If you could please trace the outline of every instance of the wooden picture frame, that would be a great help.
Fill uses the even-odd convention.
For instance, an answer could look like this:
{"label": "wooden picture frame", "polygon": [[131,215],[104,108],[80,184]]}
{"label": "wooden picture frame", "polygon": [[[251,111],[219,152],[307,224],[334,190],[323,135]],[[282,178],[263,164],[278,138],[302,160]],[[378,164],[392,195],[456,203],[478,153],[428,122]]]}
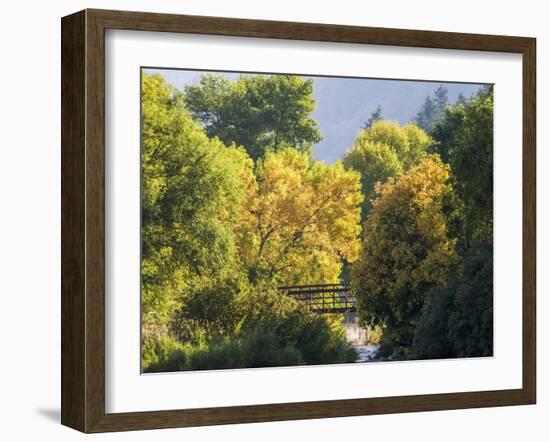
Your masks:
{"label": "wooden picture frame", "polygon": [[[535,70],[536,42],[533,38],[301,23],[99,10],[86,10],[62,18],[62,342],[62,424],[84,432],[97,432],[333,417],[528,404],[536,403],[536,311],[535,302],[536,280],[536,74]],[[153,31],[297,40],[516,53],[523,57],[523,381],[519,389],[305,402],[109,414],[105,412],[105,161],[105,29]]]}

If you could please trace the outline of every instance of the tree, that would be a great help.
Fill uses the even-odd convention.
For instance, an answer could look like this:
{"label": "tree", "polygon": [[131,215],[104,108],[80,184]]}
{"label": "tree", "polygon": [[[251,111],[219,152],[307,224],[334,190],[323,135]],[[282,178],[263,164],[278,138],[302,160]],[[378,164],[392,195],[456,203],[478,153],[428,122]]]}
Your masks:
{"label": "tree", "polygon": [[424,103],[418,112],[414,120],[417,125],[428,133],[431,133],[436,123],[441,120],[445,114],[445,111],[448,105],[448,91],[444,86],[440,85],[433,93],[433,98],[429,95],[427,95]]}
{"label": "tree", "polygon": [[419,359],[461,357],[475,357],[492,356],[493,352],[493,250],[491,246],[481,246],[469,251],[462,264],[457,277],[452,279],[447,286],[438,287],[431,290],[416,329],[412,351],[413,357]]}
{"label": "tree", "polygon": [[210,137],[217,137],[227,145],[234,143],[245,147],[250,157],[255,160],[262,157],[269,150],[276,151],[289,144],[299,150],[309,152],[313,144],[321,140],[318,123],[310,116],[316,105],[313,95],[313,80],[293,75],[246,75],[233,82],[220,75],[207,74],[202,76],[198,85],[189,85],[185,87],[186,103],[189,110],[202,124]]}
{"label": "tree", "polygon": [[464,96],[462,92],[458,95],[457,99],[456,104],[465,104],[467,102],[467,98]]}
{"label": "tree", "polygon": [[448,105],[448,90],[444,86],[440,85],[434,92],[434,100],[436,108],[436,121],[442,118]]}
{"label": "tree", "polygon": [[291,148],[269,153],[257,165],[257,186],[250,195],[239,235],[240,241],[241,260],[245,263],[252,281],[273,281],[279,284],[301,284],[338,281],[343,259],[353,262],[359,252],[360,214],[359,205],[362,200],[358,172],[346,171],[340,162],[330,166],[310,159],[308,155]]}
{"label": "tree", "polygon": [[382,119],[382,110],[380,105],[377,105],[376,109],[372,112],[370,117],[369,118],[364,124],[362,128],[367,129],[371,127],[374,122]]}
{"label": "tree", "polygon": [[449,181],[449,166],[442,163],[437,155],[428,155],[407,173],[395,179],[391,178],[384,184],[376,184],[377,197],[373,202],[373,207],[364,225],[364,235],[360,258],[352,267],[352,289],[357,298],[359,315],[370,327],[383,326],[386,340],[395,348],[402,347],[408,348],[412,343],[416,323],[420,317],[427,293],[431,288],[445,284],[450,273],[455,269],[458,259],[455,249],[455,241],[448,236],[444,207],[447,197],[453,191]]}
{"label": "tree", "polygon": [[209,137],[213,137],[224,128],[226,117],[225,112],[226,104],[231,98],[231,82],[228,78],[221,75],[203,74],[200,78],[199,86],[187,86],[185,90],[185,100],[188,108],[202,123],[205,130]]}
{"label": "tree", "polygon": [[[205,132],[222,125],[223,115],[213,117],[204,128],[188,112],[183,94],[168,85],[160,75],[142,75],[142,280],[142,365],[146,372],[347,362],[355,361],[357,353],[346,341],[343,327],[330,316],[311,314],[295,300],[280,293],[276,286],[279,282],[337,280],[342,259],[355,259],[359,249],[359,175],[353,171],[346,171],[340,163],[331,166],[312,160],[307,152],[301,152],[280,141],[278,148],[270,148],[256,165],[257,178],[253,171],[254,163],[243,148],[224,144],[215,136],[209,137]],[[202,98],[215,105],[227,82],[212,78],[211,89],[218,91]]]}
{"label": "tree", "polygon": [[351,150],[347,152],[344,161],[345,168],[357,170],[361,175],[362,192],[365,198],[362,205],[362,220],[365,220],[372,206],[372,200],[375,196],[375,183],[384,182],[391,177],[397,177],[414,165],[425,155],[432,142],[431,138],[423,131],[411,123],[402,127],[396,122],[377,120],[369,128],[360,132]]}
{"label": "tree", "polygon": [[435,126],[434,136],[438,143],[438,150],[446,161],[450,164],[456,181],[454,185],[456,191],[464,206],[463,240],[466,245],[477,242],[492,242],[493,206],[493,96],[492,89],[481,89],[478,95],[464,103],[460,103],[448,108],[444,118]]}
{"label": "tree", "polygon": [[436,113],[436,107],[432,98],[428,95],[425,100],[420,110],[418,111],[414,121],[416,125],[428,133],[431,132]]}
{"label": "tree", "polygon": [[253,179],[252,163],[243,150],[235,147],[226,147],[218,140],[210,140],[201,128],[186,111],[183,96],[165,82],[161,76],[144,74],[142,78],[142,205],[142,293],[144,325],[145,330],[161,329],[165,331],[172,314],[179,304],[182,292],[197,279],[230,273],[238,266],[234,230],[234,221],[240,214],[248,189],[248,180]]}

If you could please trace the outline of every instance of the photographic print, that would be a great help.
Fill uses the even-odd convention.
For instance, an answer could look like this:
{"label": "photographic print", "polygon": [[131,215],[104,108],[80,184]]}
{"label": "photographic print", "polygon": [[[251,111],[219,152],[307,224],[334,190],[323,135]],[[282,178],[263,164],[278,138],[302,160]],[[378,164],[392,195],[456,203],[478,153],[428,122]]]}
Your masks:
{"label": "photographic print", "polygon": [[484,84],[193,70],[152,67],[141,69],[141,361],[142,373],[424,360],[455,358],[488,357],[493,356],[493,86]]}

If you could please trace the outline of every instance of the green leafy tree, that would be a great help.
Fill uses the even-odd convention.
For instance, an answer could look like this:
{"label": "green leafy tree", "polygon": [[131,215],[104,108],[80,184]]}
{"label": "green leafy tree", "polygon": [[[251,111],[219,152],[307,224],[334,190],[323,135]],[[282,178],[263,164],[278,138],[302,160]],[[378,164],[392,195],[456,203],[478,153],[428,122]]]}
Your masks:
{"label": "green leafy tree", "polygon": [[344,164],[346,168],[358,171],[361,175],[362,192],[365,197],[362,206],[362,219],[365,220],[372,206],[372,199],[376,196],[375,187],[377,182],[384,182],[391,177],[397,177],[407,170],[425,156],[428,149],[434,141],[422,130],[412,124],[401,126],[396,122],[384,120],[377,120],[367,129],[360,132],[351,150],[346,153]]}
{"label": "green leafy tree", "polygon": [[450,281],[448,285],[435,288],[430,291],[415,333],[414,342],[412,351],[413,357],[419,359],[459,357],[475,357],[492,356],[493,352],[493,249],[489,246],[481,246],[469,251],[462,264],[458,276]]}
{"label": "green leafy tree", "polygon": [[181,293],[197,279],[213,275],[223,275],[233,271],[237,266],[234,221],[239,216],[248,187],[247,177],[252,176],[252,164],[243,150],[235,147],[226,148],[219,140],[210,140],[186,110],[183,96],[165,82],[161,76],[143,74],[142,81],[142,291],[144,333],[167,333],[166,328],[172,314],[178,306]]}
{"label": "green leafy tree", "polygon": [[[358,173],[344,170],[342,165],[329,166],[311,160],[308,154],[289,147],[282,141],[278,149],[271,148],[257,166],[258,180],[253,172],[253,162],[242,147],[224,145],[217,136],[210,138],[188,111],[183,95],[166,83],[160,75],[142,75],[142,309],[143,313],[142,367],[147,372],[345,362],[355,361],[356,353],[346,341],[341,325],[333,318],[309,314],[294,300],[281,294],[274,286],[280,274],[299,276],[302,271],[311,278],[336,274],[342,256],[350,258],[358,253],[359,209],[361,198]],[[251,283],[247,277],[250,262],[245,259],[258,251],[258,232],[274,227],[260,257],[278,276],[269,284]],[[224,81],[213,78],[212,95],[204,98],[215,104],[225,88]],[[214,118],[207,125],[215,128],[221,120]],[[306,197],[294,202],[294,196]],[[262,216],[258,217],[257,209],[263,210]],[[261,225],[258,231],[252,220]]]}
{"label": "green leafy tree", "polygon": [[376,189],[378,197],[373,201],[373,207],[364,225],[364,236],[360,258],[352,267],[352,287],[358,302],[358,309],[361,319],[372,327],[378,326],[384,328],[385,342],[394,349],[409,348],[412,342],[416,325],[426,299],[426,295],[431,288],[445,284],[450,273],[455,269],[458,259],[455,249],[455,242],[448,234],[444,208],[447,197],[453,190],[449,182],[449,167],[442,162],[437,155],[428,155],[408,172],[395,179],[390,178],[385,184],[378,184]]}
{"label": "green leafy tree", "polygon": [[[226,119],[226,115],[228,104],[232,98],[231,95],[232,82],[226,77],[222,75],[204,74],[200,77],[200,81],[198,86],[187,86],[185,90],[185,100],[188,108],[201,122],[207,134],[211,138],[221,133],[225,132]],[[218,138],[224,139],[223,134]]]}
{"label": "green leafy tree", "polygon": [[466,245],[478,242],[492,242],[493,208],[493,93],[491,87],[480,90],[477,96],[463,103],[459,103],[447,109],[445,116],[435,127],[433,135],[438,143],[438,151],[441,155],[451,166],[455,181],[454,188],[464,205],[464,219],[462,236]]}
{"label": "green leafy tree", "polygon": [[316,104],[313,95],[313,80],[293,75],[243,75],[237,81],[232,81],[220,75],[207,74],[202,76],[198,85],[185,86],[186,103],[189,110],[202,123],[210,137],[217,137],[227,145],[234,143],[245,147],[250,157],[255,160],[262,157],[269,150],[276,151],[285,146],[290,145],[301,151],[310,152],[312,144],[321,141],[321,136],[317,123],[311,116]]}

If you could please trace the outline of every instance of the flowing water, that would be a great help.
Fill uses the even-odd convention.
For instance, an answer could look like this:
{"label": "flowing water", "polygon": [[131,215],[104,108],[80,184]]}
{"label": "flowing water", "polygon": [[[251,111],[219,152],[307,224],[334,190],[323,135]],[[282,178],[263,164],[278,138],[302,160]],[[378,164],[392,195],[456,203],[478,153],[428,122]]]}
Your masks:
{"label": "flowing water", "polygon": [[372,345],[369,344],[365,345],[356,345],[354,346],[358,353],[358,357],[356,362],[369,362],[375,360],[374,358],[379,347],[379,345]]}

